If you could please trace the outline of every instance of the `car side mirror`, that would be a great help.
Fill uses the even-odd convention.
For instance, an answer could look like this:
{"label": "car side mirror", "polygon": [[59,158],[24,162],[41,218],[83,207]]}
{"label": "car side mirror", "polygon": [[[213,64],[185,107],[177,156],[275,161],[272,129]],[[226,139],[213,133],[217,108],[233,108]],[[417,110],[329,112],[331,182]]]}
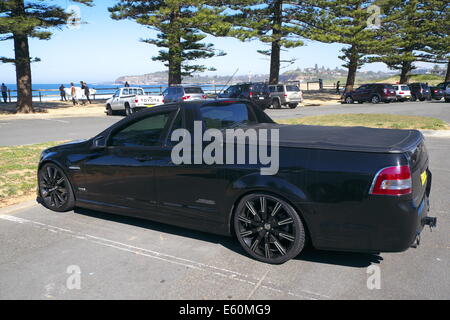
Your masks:
{"label": "car side mirror", "polygon": [[102,136],[101,136],[94,139],[91,148],[94,149],[104,149],[106,146],[106,139]]}

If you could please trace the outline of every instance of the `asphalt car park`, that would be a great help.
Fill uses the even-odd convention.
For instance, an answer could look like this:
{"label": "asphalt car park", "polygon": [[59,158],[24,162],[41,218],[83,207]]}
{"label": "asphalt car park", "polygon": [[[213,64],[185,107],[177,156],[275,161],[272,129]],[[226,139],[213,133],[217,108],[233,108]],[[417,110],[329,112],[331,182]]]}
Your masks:
{"label": "asphalt car park", "polygon": [[[101,298],[148,299],[370,299],[450,299],[450,246],[448,232],[450,226],[448,189],[450,178],[449,139],[429,138],[428,143],[433,174],[433,187],[431,195],[431,214],[438,217],[438,227],[431,234],[427,229],[423,230],[421,245],[416,249],[411,248],[405,252],[372,254],[321,251],[310,249],[283,265],[269,265],[250,259],[233,239],[136,219],[120,217],[95,211],[77,209],[66,213],[54,213],[36,204],[22,210],[4,209],[0,212],[0,235],[2,247],[0,254],[0,299],[97,299]],[[380,268],[381,289],[368,290],[367,284],[369,275],[368,267],[374,265]],[[80,270],[80,287],[69,289],[67,283],[72,275],[71,270]]]}

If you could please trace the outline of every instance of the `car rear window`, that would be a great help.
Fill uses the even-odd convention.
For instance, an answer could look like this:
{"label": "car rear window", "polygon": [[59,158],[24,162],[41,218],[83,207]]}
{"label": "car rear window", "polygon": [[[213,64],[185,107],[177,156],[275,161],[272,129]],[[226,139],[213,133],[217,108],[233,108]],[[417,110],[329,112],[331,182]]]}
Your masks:
{"label": "car rear window", "polygon": [[185,93],[188,94],[202,94],[204,93],[202,89],[199,87],[188,87],[184,88]]}
{"label": "car rear window", "polygon": [[401,86],[401,90],[405,90],[406,91],[411,89],[407,86]]}
{"label": "car rear window", "polygon": [[300,90],[298,86],[286,86],[286,91],[289,92],[299,92]]}
{"label": "car rear window", "polygon": [[250,90],[254,92],[267,92],[268,90],[268,86],[264,84],[260,83],[262,84],[255,84],[251,85],[251,86]]}
{"label": "car rear window", "polygon": [[203,120],[207,129],[213,128],[218,129],[228,128],[237,126],[243,124],[256,123],[257,121],[255,116],[253,112],[246,103],[232,103],[228,104],[216,103],[215,104],[205,105],[200,108],[200,113]]}

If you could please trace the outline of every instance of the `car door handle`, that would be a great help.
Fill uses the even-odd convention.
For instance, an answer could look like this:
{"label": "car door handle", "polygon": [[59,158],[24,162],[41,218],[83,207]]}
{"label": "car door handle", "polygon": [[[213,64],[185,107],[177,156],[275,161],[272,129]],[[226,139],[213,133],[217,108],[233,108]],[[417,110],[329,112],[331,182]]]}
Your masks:
{"label": "car door handle", "polygon": [[149,161],[153,160],[153,157],[151,156],[147,156],[141,155],[143,156],[135,156],[134,159],[141,162]]}

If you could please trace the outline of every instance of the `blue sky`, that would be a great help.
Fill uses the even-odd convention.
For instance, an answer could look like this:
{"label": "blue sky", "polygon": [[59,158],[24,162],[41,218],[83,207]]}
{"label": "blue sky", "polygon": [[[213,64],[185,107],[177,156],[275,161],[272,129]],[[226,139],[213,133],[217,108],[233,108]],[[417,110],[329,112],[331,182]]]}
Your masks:
{"label": "blue sky", "polygon": [[[154,46],[140,42],[139,39],[155,37],[157,32],[140,25],[132,21],[115,21],[110,18],[106,8],[116,3],[112,0],[96,0],[94,7],[80,6],[82,20],[88,23],[76,30],[70,29],[55,30],[53,37],[47,41],[30,39],[30,50],[31,56],[41,58],[41,62],[32,64],[33,83],[65,83],[83,80],[90,83],[103,82],[112,82],[118,77],[124,75],[136,75],[158,71],[165,70],[163,63],[152,61],[151,57],[156,55],[159,49]],[[244,42],[231,38],[216,38],[208,36],[206,40],[227,53],[226,56],[213,58],[203,61],[206,65],[215,67],[217,71],[205,73],[212,75],[230,75],[239,67],[238,74],[265,74],[269,73],[269,61],[255,51],[259,49],[268,49],[267,45],[262,44],[258,41]],[[316,64],[332,68],[343,65],[338,56],[343,45],[337,44],[326,44],[308,41],[305,46],[293,49],[282,53],[282,59],[297,58],[295,64],[284,70],[314,66]],[[0,82],[15,83],[15,68],[9,64],[0,64]],[[13,46],[12,41],[0,42],[0,56],[13,56]],[[386,65],[377,63],[364,66],[361,70],[386,71]],[[65,8],[76,3],[68,0],[50,1]]]}

